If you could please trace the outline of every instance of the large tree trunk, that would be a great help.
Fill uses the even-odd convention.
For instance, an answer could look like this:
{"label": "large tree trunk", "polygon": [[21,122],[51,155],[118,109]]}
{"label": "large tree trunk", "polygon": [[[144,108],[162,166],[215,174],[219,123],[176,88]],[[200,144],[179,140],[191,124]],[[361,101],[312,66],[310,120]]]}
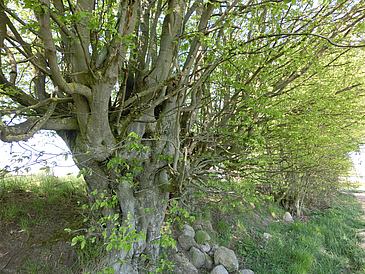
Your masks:
{"label": "large tree trunk", "polygon": [[[98,100],[98,104],[91,104],[90,112],[85,119],[84,126],[84,131],[58,131],[59,135],[64,139],[70,149],[79,168],[83,170],[90,202],[90,207],[102,200],[101,194],[110,198],[116,193],[118,200],[114,207],[101,207],[93,211],[92,217],[95,222],[105,217],[119,215],[116,220],[120,225],[127,226],[129,232],[145,235],[145,239],[133,242],[131,250],[126,251],[122,248],[113,248],[107,252],[107,256],[101,264],[105,267],[114,267],[114,273],[142,273],[146,270],[154,272],[159,253],[160,229],[164,220],[169,191],[176,190],[184,179],[184,173],[175,170],[184,170],[186,163],[177,161],[182,156],[179,150],[179,116],[177,95],[175,94],[166,100],[161,107],[158,120],[148,124],[135,122],[130,124],[128,132],[137,132],[132,139],[128,137],[118,142],[112,140],[105,134],[100,134],[100,129],[96,126],[103,119],[102,114],[94,115],[102,111],[103,100]],[[106,230],[106,244],[116,226],[114,222],[106,221],[99,229]],[[160,138],[139,138],[146,135],[146,131]],[[108,85],[98,85],[92,89],[97,95],[96,88],[104,88]],[[109,125],[103,124],[103,131],[110,132]],[[147,260],[141,261],[141,254],[146,255]],[[80,104],[79,110],[83,108],[83,100],[79,100]],[[132,144],[139,145],[139,149],[131,148]],[[120,236],[120,241],[131,241]],[[97,195],[91,194],[97,189]],[[174,94],[173,90],[166,91]],[[98,99],[95,95],[93,101]]]}
{"label": "large tree trunk", "polygon": [[[122,248],[113,248],[108,252],[106,257],[103,262],[105,267],[114,267],[114,273],[144,273],[145,268],[153,272],[158,258],[159,252],[160,229],[165,216],[166,204],[161,201],[168,199],[168,193],[157,187],[138,192],[131,187],[129,182],[125,182],[117,184],[105,179],[104,180],[98,175],[88,175],[84,177],[90,190],[96,186],[100,192],[100,181],[103,180],[107,187],[106,192],[114,191],[117,193],[118,203],[115,208],[109,208],[99,213],[99,217],[112,216],[117,213],[121,214],[118,222],[122,225],[131,226],[128,231],[132,233],[142,233],[147,237],[133,243],[131,250],[127,252]],[[109,234],[116,226],[112,223],[107,221],[106,228]],[[141,261],[141,254],[146,255],[148,259],[144,262]],[[148,261],[152,264],[150,266],[146,265]],[[125,264],[120,262],[125,260]],[[125,239],[121,239],[123,242]]]}
{"label": "large tree trunk", "polygon": [[[103,217],[112,216],[119,214],[117,221],[124,226],[131,226],[128,230],[145,235],[145,238],[133,243],[131,250],[127,252],[123,249],[113,248],[107,252],[107,257],[103,259],[101,265],[106,268],[112,266],[114,269],[114,273],[143,273],[147,270],[154,271],[159,254],[160,229],[164,220],[167,203],[162,201],[168,201],[168,192],[158,186],[160,182],[160,161],[155,158],[155,160],[149,160],[153,152],[143,151],[144,163],[140,165],[143,169],[127,179],[121,178],[125,175],[126,170],[123,166],[119,165],[109,168],[107,166],[107,161],[100,162],[90,159],[90,155],[86,154],[80,153],[76,144],[77,135],[69,132],[58,132],[61,137],[66,141],[71,149],[76,160],[79,168],[87,171],[84,176],[86,183],[86,187],[91,207],[98,200],[102,200],[99,195],[104,194],[109,198],[116,194],[118,199],[117,204],[111,208],[104,207],[92,212],[91,222],[95,222]],[[138,158],[142,161],[142,156],[135,152],[125,149],[114,153],[130,164],[132,164],[131,158]],[[113,222],[107,221],[104,227],[99,226],[107,231],[107,237],[111,235],[113,229],[118,228]],[[142,254],[146,255],[147,260],[143,261],[140,259]],[[97,189],[97,195],[90,194]],[[120,262],[125,260],[125,264]]]}

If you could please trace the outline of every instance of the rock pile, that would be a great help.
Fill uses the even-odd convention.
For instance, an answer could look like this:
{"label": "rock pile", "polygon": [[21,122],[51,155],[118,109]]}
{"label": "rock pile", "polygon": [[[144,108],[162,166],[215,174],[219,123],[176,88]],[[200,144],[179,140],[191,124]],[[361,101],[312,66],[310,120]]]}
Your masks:
{"label": "rock pile", "polygon": [[188,255],[183,252],[177,252],[174,256],[175,261],[180,265],[174,270],[178,273],[196,274],[199,273],[199,269],[207,271],[208,270],[212,274],[221,274],[230,273],[227,271],[237,271],[242,274],[254,274],[253,270],[245,269],[239,269],[239,265],[236,254],[231,250],[223,246],[214,245],[212,246],[209,244],[210,238],[209,234],[200,228],[196,232],[190,225],[183,225],[183,233],[178,238],[178,243],[182,250],[188,251]]}
{"label": "rock pile", "polygon": [[[173,253],[173,261],[176,263],[175,268],[175,273],[194,274],[202,273],[219,274],[237,273],[242,274],[255,274],[251,269],[240,269],[237,257],[234,251],[223,246],[212,244],[210,236],[205,230],[206,227],[210,232],[215,233],[210,222],[202,223],[196,222],[194,225],[195,229],[187,224],[183,225],[182,234],[177,238],[178,246]],[[283,217],[284,222],[293,223],[294,220],[290,213],[286,212]],[[263,233],[263,239],[269,241],[273,236],[268,233]]]}

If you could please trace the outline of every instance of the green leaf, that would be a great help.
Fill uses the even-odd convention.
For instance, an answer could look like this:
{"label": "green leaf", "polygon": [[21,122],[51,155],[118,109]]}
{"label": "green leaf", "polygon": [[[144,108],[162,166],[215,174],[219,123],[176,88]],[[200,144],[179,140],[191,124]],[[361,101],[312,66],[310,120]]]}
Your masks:
{"label": "green leaf", "polygon": [[106,247],[106,251],[108,251],[112,249],[113,248],[113,244],[112,243],[108,243]]}
{"label": "green leaf", "polygon": [[91,13],[86,11],[83,11],[79,12],[79,15],[83,18],[87,17],[91,15]]}
{"label": "green leaf", "polygon": [[164,155],[158,155],[158,160],[165,159],[166,159],[166,156]]}

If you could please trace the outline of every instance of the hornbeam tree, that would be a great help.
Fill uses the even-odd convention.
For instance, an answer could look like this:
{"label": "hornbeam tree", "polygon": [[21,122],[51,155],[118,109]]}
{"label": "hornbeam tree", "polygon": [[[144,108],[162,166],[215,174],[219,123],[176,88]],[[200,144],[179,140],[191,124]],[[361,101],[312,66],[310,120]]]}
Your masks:
{"label": "hornbeam tree", "polygon": [[[0,0],[0,60],[1,108],[0,139],[6,143],[29,139],[39,130],[53,130],[66,142],[79,168],[83,171],[91,206],[96,210],[106,237],[114,244],[108,245],[104,266],[111,267],[115,273],[133,273],[153,271],[159,251],[160,229],[164,218],[168,199],[176,197],[182,199],[190,187],[209,193],[224,192],[218,187],[208,186],[205,181],[209,173],[218,173],[229,159],[235,166],[240,164],[238,160],[246,157],[255,146],[254,137],[259,139],[260,128],[265,119],[260,113],[262,98],[274,98],[295,88],[291,84],[307,79],[307,72],[332,47],[349,49],[360,46],[357,40],[362,31],[364,4],[360,1],[319,1],[315,4],[310,1],[277,1],[237,0],[233,1],[141,0],[116,1],[106,0],[27,0],[21,1]],[[108,206],[99,206],[108,198]],[[249,95],[260,91],[260,96]]]}

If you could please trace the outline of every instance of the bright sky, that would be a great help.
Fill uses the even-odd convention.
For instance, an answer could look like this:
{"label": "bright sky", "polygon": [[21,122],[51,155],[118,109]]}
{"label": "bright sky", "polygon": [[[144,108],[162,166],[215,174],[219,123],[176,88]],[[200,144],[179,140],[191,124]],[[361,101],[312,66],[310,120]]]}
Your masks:
{"label": "bright sky", "polygon": [[355,171],[358,173],[357,176],[353,176],[359,181],[365,182],[365,146],[363,146],[360,151],[361,152],[354,152],[350,154],[352,160],[354,164]]}
{"label": "bright sky", "polygon": [[[10,166],[10,170],[12,171],[16,170],[16,167],[28,167],[30,173],[37,173],[43,170],[39,170],[49,165],[51,173],[57,176],[62,176],[69,173],[77,175],[79,171],[75,165],[69,153],[69,151],[63,140],[59,136],[52,137],[39,133],[26,142],[12,143],[11,144],[0,141],[0,170],[6,166]],[[22,161],[18,161],[17,159],[22,159]],[[42,152],[42,156],[38,155]],[[23,169],[22,173],[26,173]]]}

